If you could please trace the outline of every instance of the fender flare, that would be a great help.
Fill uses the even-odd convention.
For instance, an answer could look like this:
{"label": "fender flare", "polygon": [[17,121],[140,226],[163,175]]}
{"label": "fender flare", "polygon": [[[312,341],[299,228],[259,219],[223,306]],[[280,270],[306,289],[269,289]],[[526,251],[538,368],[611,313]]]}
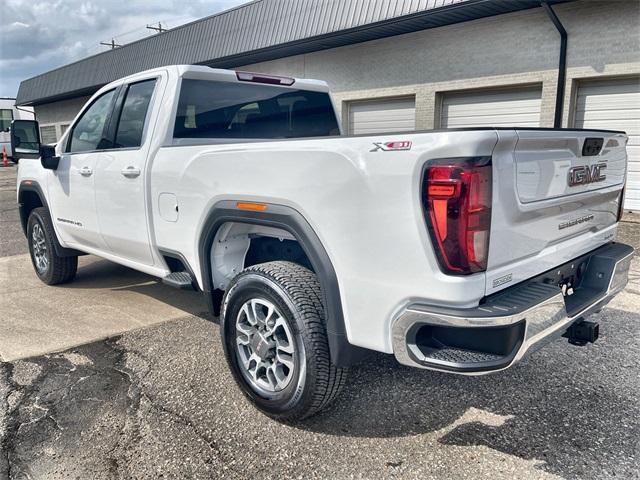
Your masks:
{"label": "fender flare", "polygon": [[327,253],[316,233],[300,212],[288,206],[266,203],[267,207],[264,211],[253,211],[241,210],[236,207],[236,201],[225,200],[217,202],[210,210],[204,222],[198,244],[198,249],[204,292],[211,312],[218,310],[214,302],[221,299],[221,294],[216,295],[212,283],[212,269],[210,259],[210,252],[218,229],[227,222],[255,224],[279,228],[287,231],[294,236],[309,259],[321,285],[325,311],[327,335],[332,363],[340,367],[349,366],[361,360],[370,351],[350,344],[347,338],[337,276]]}
{"label": "fender flare", "polygon": [[[25,209],[22,201],[23,193],[26,192],[34,192],[39,198],[42,205],[51,213],[47,200],[38,182],[31,180],[21,181],[18,190],[18,203],[20,220],[25,237],[27,236],[28,213]],[[64,257],[85,255],[85,253],[74,249],[63,247],[56,236],[54,239],[54,246],[57,256]]]}

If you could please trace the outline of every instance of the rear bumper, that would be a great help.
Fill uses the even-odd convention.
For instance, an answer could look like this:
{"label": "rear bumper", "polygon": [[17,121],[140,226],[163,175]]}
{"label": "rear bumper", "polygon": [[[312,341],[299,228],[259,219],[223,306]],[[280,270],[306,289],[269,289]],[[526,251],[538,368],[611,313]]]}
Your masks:
{"label": "rear bumper", "polygon": [[[472,375],[483,374],[505,369],[517,362],[527,353],[564,334],[571,324],[599,310],[626,286],[634,248],[620,243],[611,243],[547,272],[489,297],[477,307],[470,309],[454,309],[418,304],[409,305],[394,321],[392,327],[394,355],[400,363],[415,367]],[[570,281],[574,289],[573,295],[564,296],[559,281]]]}

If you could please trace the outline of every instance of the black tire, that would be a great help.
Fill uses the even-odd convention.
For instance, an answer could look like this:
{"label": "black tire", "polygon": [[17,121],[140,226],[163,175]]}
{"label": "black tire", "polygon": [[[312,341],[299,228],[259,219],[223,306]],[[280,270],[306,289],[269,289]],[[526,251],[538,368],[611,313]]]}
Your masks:
{"label": "black tire", "polygon": [[[57,240],[48,209],[45,207],[39,207],[32,210],[29,216],[27,224],[27,238],[32,262],[36,274],[41,281],[48,285],[54,285],[69,282],[75,277],[77,269],[77,256],[68,256],[62,257],[56,254],[55,243]],[[34,230],[39,227],[44,234],[45,255],[48,261],[47,269],[39,268],[36,259],[34,240]]]}
{"label": "black tire", "polygon": [[[300,420],[315,414],[327,406],[335,399],[346,380],[347,369],[334,366],[331,362],[325,325],[322,295],[319,283],[314,273],[298,264],[282,261],[275,261],[252,266],[242,271],[231,283],[226,291],[222,306],[220,330],[226,358],[235,379],[245,395],[263,412],[276,419],[288,421]],[[239,358],[236,343],[236,320],[243,305],[252,298],[265,299],[275,305],[289,327],[295,347],[293,373],[289,384],[280,392],[267,394],[260,392],[245,378],[246,371]]]}

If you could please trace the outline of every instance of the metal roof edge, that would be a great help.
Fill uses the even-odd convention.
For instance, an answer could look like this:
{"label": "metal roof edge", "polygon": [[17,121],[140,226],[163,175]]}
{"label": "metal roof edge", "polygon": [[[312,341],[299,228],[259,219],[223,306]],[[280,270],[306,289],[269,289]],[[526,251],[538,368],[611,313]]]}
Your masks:
{"label": "metal roof edge", "polygon": [[[494,0],[468,0],[463,2],[446,5],[336,31],[299,39],[209,60],[199,62],[195,64],[221,68],[231,68],[280,58],[350,45],[438,27],[540,7],[543,0],[520,0],[516,1]],[[114,53],[131,45],[153,39],[168,32],[141,39],[114,50],[100,53],[54,69],[21,82],[17,97],[17,105],[38,105],[75,97],[85,94],[91,94],[109,82],[97,84],[41,98],[21,98],[21,91],[26,83],[68,67],[102,55]],[[255,0],[250,2],[210,16],[202,18],[168,31],[169,32],[253,5],[264,0]],[[483,12],[460,20],[458,16],[447,21],[443,17],[456,11],[471,13],[474,8]],[[549,4],[568,3],[576,0],[546,0]],[[429,25],[428,20],[435,21],[441,16],[440,23]],[[167,65],[157,65],[155,68]]]}

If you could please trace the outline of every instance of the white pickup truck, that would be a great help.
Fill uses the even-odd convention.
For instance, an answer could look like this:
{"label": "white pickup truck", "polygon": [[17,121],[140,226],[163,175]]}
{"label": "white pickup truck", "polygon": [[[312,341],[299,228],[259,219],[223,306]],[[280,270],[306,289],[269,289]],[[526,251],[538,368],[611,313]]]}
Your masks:
{"label": "white pickup truck", "polygon": [[280,419],[301,419],[318,411],[334,399],[345,380],[346,368],[373,350],[394,355],[403,365],[464,374],[481,374],[505,369],[545,342],[563,335],[577,345],[596,340],[599,325],[584,318],[600,309],[626,285],[633,248],[615,241],[626,175],[626,137],[623,132],[509,128],[485,128],[343,136],[325,82],[190,66],[168,66],[127,77],[101,88],[84,107],[55,147],[40,145],[36,122],[14,121],[11,146],[15,157],[39,159],[19,163],[18,204],[36,275],[48,285],[73,280],[79,254],[91,253],[155,276],[171,286],[201,290],[220,319],[221,336],[229,366],[242,391],[264,412]]}

